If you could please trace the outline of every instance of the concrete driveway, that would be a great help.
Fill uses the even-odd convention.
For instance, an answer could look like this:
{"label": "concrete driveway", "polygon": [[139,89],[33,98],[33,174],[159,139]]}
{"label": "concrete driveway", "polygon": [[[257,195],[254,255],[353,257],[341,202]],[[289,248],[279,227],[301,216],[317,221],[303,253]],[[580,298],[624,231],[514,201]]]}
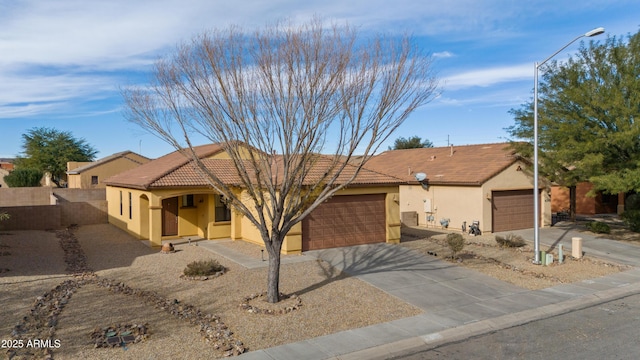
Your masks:
{"label": "concrete driveway", "polygon": [[[241,359],[364,359],[386,358],[402,349],[458,340],[564,313],[572,309],[584,307],[640,291],[640,269],[636,268],[628,271],[574,284],[563,284],[540,290],[527,290],[443,261],[437,257],[425,256],[401,246],[384,243],[305,252],[304,256],[325,260],[337,269],[345,272],[424,310],[424,314],[357,329],[348,330],[303,341],[242,354]],[[632,265],[639,264],[634,254],[640,253],[633,244],[623,244],[619,254],[615,252],[617,242],[586,236],[570,226],[541,229],[541,242],[550,247],[560,243],[569,244],[572,236],[580,234],[584,239],[583,250],[588,253],[601,253],[620,262],[624,260]],[[531,241],[532,236],[526,230],[518,233]]]}

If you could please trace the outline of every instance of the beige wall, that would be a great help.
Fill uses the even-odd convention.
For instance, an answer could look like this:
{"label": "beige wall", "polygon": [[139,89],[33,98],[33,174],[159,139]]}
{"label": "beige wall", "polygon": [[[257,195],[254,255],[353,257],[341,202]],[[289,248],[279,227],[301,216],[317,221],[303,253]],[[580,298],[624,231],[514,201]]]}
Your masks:
{"label": "beige wall", "polygon": [[0,188],[6,188],[9,186],[5,183],[4,178],[5,176],[9,174],[9,171],[4,169],[0,169]]}
{"label": "beige wall", "polygon": [[460,186],[429,186],[426,190],[420,185],[405,185],[400,187],[400,212],[415,211],[418,215],[418,222],[419,226],[438,228],[442,228],[441,219],[449,219],[449,228],[460,229],[463,221],[467,221],[468,225],[472,220],[482,220],[482,203],[480,197],[481,191],[480,187]]}
{"label": "beige wall", "polygon": [[52,188],[44,187],[31,187],[9,188],[2,187],[0,190],[0,206],[29,206],[48,205],[52,205],[52,196],[53,192]]}
{"label": "beige wall", "polygon": [[[132,153],[125,156],[136,161],[135,162],[123,157],[115,159],[87,170],[82,171],[80,174],[72,174],[68,175],[68,188],[81,188],[85,189],[96,188],[105,188],[104,180],[107,178],[138,166],[149,161],[149,160],[139,155]],[[98,176],[98,184],[92,184],[92,176]],[[68,168],[74,166],[74,163],[69,163]],[[86,163],[77,163],[80,164],[88,164]]]}
{"label": "beige wall", "polygon": [[[441,219],[449,219],[449,229],[461,229],[464,220],[469,226],[474,219],[480,221],[480,227],[483,232],[490,232],[492,224],[491,191],[533,189],[533,182],[531,177],[525,172],[517,169],[524,168],[523,164],[517,162],[487,181],[481,186],[429,186],[427,191],[421,185],[408,185],[400,186],[400,212],[416,211],[418,215],[418,226],[441,228]],[[548,191],[542,191],[541,200],[541,211],[544,226],[549,226],[551,221],[550,198]],[[427,216],[433,216],[433,221],[428,221]]]}

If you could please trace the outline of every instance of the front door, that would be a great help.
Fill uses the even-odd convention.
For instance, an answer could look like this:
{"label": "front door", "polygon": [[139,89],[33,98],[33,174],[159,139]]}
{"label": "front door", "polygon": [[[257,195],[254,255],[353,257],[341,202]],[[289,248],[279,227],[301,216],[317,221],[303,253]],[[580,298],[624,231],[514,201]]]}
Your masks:
{"label": "front door", "polygon": [[163,218],[162,216],[163,224],[163,229],[162,236],[174,236],[178,234],[178,200],[177,196],[172,198],[164,199],[162,200]]}

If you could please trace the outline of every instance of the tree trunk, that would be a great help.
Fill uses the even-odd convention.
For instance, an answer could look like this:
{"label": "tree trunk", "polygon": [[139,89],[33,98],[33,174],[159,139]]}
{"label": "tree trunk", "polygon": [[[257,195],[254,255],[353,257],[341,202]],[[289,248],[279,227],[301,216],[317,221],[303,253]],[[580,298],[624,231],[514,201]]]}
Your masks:
{"label": "tree trunk", "polygon": [[577,221],[576,220],[576,187],[575,185],[569,187],[570,193],[570,220],[573,222]]}
{"label": "tree trunk", "polygon": [[283,240],[277,239],[279,240],[273,240],[269,243],[266,244],[267,251],[269,256],[268,273],[267,296],[267,301],[270,303],[276,303],[280,301],[279,282],[279,277],[281,257],[280,251],[282,242]]}

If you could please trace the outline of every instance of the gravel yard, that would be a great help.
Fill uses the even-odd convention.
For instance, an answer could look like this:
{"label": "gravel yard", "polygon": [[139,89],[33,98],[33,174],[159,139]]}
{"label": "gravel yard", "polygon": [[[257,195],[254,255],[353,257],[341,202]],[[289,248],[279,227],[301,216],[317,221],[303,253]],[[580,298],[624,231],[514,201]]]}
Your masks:
{"label": "gravel yard", "polygon": [[[178,307],[191,305],[204,314],[216,315],[232,334],[232,338],[248,351],[269,347],[419,314],[420,310],[358,280],[333,271],[326,263],[315,260],[282,265],[280,289],[284,294],[298,294],[303,306],[289,313],[275,315],[250,313],[240,308],[243,298],[266,291],[266,268],[246,269],[199,246],[175,245],[176,253],[163,254],[134,239],[124,232],[109,225],[90,225],[72,231],[87,260],[87,268],[95,273],[98,279],[107,279],[137,292],[154,292],[155,296],[175,301]],[[216,349],[212,342],[205,342],[198,326],[147,303],[142,296],[114,292],[115,287],[97,286],[94,279],[82,280],[56,317],[55,334],[51,337],[60,341],[60,347],[51,348],[54,359],[99,359],[182,358],[223,357],[227,349]],[[10,340],[15,327],[32,309],[37,299],[65,280],[78,281],[66,272],[65,256],[55,232],[33,231],[16,231],[0,236],[1,250],[11,254],[0,257],[0,268],[10,269],[0,274],[1,295],[0,328],[3,340]],[[148,324],[149,334],[147,341],[112,348],[96,348],[89,334],[96,329],[120,323]],[[229,269],[223,276],[203,281],[186,280],[179,278],[187,264],[199,259],[214,259]],[[230,242],[225,245],[258,259],[261,255],[257,246],[241,242]],[[256,297],[250,304],[262,308],[290,306],[291,298],[273,306]],[[44,357],[47,353],[35,353]]]}
{"label": "gravel yard", "polygon": [[558,264],[558,251],[554,248],[554,263],[548,266],[537,265],[533,264],[534,257],[533,244],[527,244],[521,247],[509,248],[500,247],[495,240],[495,235],[489,234],[478,236],[464,235],[465,239],[464,249],[452,260],[451,251],[445,240],[447,234],[440,231],[428,231],[421,228],[413,228],[407,227],[403,229],[403,241],[401,245],[417,251],[426,256],[433,256],[437,254],[441,259],[485,274],[520,287],[532,290],[542,289],[564,283],[571,283],[603,276],[630,269],[630,267],[604,261],[588,256],[577,259],[572,259],[570,251],[565,250],[563,264]]}

